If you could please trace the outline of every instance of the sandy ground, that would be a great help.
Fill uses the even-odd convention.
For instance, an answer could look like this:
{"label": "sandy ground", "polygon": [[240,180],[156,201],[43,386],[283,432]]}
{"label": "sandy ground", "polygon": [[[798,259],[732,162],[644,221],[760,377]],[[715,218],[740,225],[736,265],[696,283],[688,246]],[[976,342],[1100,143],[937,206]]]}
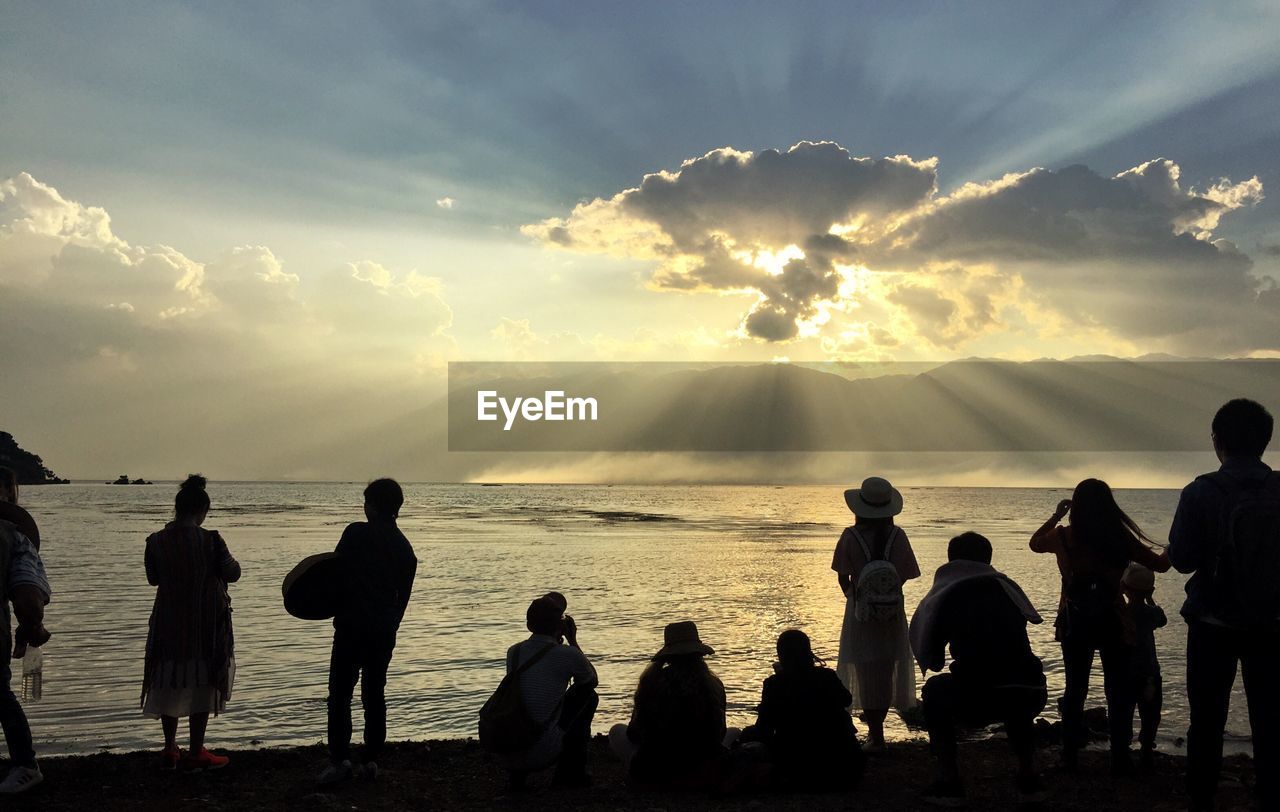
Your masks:
{"label": "sandy ground", "polygon": [[[632,810],[721,809],[725,810],[820,809],[905,810],[925,808],[918,796],[932,775],[932,763],[924,741],[897,744],[871,760],[861,787],[854,792],[798,796],[764,795],[716,798],[703,794],[639,793],[626,789],[622,767],[609,755],[604,738],[596,737],[590,767],[595,779],[592,789],[550,790],[549,775],[534,775],[526,792],[504,795],[504,776],[474,741],[404,742],[390,745],[377,781],[355,780],[326,791],[317,790],[313,778],[326,763],[322,746],[230,752],[231,765],[218,772],[196,775],[161,773],[156,753],[103,754],[41,760],[46,782],[15,801],[0,802],[0,808],[43,810],[143,810],[158,809],[245,810],[270,809],[365,810],[433,809]],[[1053,769],[1054,749],[1040,752],[1051,797],[1041,808],[1069,810],[1185,810],[1180,757],[1160,755],[1155,775],[1121,780],[1109,777],[1106,752],[1085,752],[1079,777],[1062,776]],[[1003,740],[965,742],[960,753],[972,809],[1016,809],[1011,777],[1012,759]],[[1248,757],[1229,758],[1219,799],[1221,809],[1250,809],[1246,785],[1252,785],[1252,766]]]}

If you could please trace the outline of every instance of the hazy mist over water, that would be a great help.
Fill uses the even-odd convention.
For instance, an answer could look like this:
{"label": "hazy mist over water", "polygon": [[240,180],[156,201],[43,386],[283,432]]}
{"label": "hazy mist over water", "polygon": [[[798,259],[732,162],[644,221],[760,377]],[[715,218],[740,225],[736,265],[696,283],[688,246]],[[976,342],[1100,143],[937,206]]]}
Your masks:
{"label": "hazy mist over water", "polygon": [[[770,674],[776,634],[793,626],[808,631],[818,653],[834,663],[844,601],[829,565],[837,536],[851,520],[838,488],[742,486],[409,485],[401,525],[420,559],[416,588],[401,630],[388,684],[390,738],[426,738],[474,736],[477,710],[501,678],[506,647],[526,637],[524,610],[531,598],[554,588],[565,593],[580,628],[580,642],[599,670],[601,701],[595,729],[627,719],[636,678],[661,641],[664,623],[691,618],[717,653],[709,662],[727,685],[731,725],[751,722],[762,680]],[[27,706],[38,746],[43,755],[152,747],[160,741],[159,723],[142,717],[138,704],[144,644],[154,589],[147,585],[142,564],[144,540],[171,516],[173,486],[76,485],[24,489],[23,497],[42,527],[43,553],[55,593],[46,621],[55,636],[46,649],[45,699]],[[215,483],[209,487],[214,506],[205,526],[222,532],[245,573],[232,587],[238,678],[227,713],[210,724],[210,742],[217,747],[313,743],[325,737],[325,699],[331,625],[292,619],[281,608],[280,583],[290,567],[307,555],[333,548],[345,524],[361,518],[361,483]],[[1046,621],[1029,632],[1051,683],[1046,717],[1054,718],[1062,684],[1060,653],[1052,637],[1060,581],[1053,556],[1031,554],[1026,543],[1066,489],[907,488],[900,524],[909,535],[925,576],[905,586],[909,611],[923,596],[953,534],[973,528],[992,538],[996,565],[1023,585]],[[1158,578],[1156,596],[1172,622],[1157,634],[1165,681],[1164,738],[1185,735],[1184,625],[1178,615],[1184,577],[1173,573]],[[1156,539],[1165,538],[1178,496],[1175,490],[1118,491],[1120,504]],[[1248,735],[1243,697],[1238,686],[1228,727],[1230,737]],[[1102,705],[1100,670],[1096,665],[1089,705]],[[892,714],[890,735],[909,735]]]}

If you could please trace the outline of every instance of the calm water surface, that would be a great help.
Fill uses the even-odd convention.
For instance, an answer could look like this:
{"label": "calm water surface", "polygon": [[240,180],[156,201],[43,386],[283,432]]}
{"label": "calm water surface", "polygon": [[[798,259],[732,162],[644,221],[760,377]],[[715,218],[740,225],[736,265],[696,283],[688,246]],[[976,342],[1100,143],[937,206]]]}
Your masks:
{"label": "calm water surface", "polygon": [[[634,683],[670,620],[693,619],[717,654],[710,662],[728,687],[730,723],[748,723],[771,665],[775,635],[792,626],[808,631],[820,656],[835,657],[844,601],[829,565],[836,538],[851,519],[838,489],[793,487],[671,487],[409,485],[401,523],[421,562],[388,681],[391,738],[474,736],[477,710],[501,678],[506,647],[526,636],[522,615],[530,599],[551,589],[565,592],[580,629],[580,643],[599,668],[602,700],[596,729],[627,718]],[[47,755],[156,746],[160,724],[141,717],[138,700],[147,623],[154,592],[143,575],[143,541],[169,518],[175,486],[76,485],[24,489],[24,502],[41,523],[44,555],[55,592],[46,620],[55,636],[45,650],[45,699],[28,707],[39,750]],[[281,609],[280,581],[306,555],[332,549],[346,523],[361,518],[361,484],[214,483],[207,527],[221,530],[245,574],[231,589],[238,660],[237,686],[226,714],[211,723],[210,741],[219,747],[311,743],[323,739],[330,625],[293,619]],[[1061,659],[1051,631],[1060,587],[1054,559],[1029,552],[1026,541],[1067,491],[1036,489],[906,488],[906,509],[900,518],[926,575],[905,587],[909,609],[922,597],[952,535],[971,528],[992,539],[996,565],[1020,582],[1047,620],[1030,633],[1050,680],[1050,718],[1062,686]],[[1184,625],[1177,616],[1184,578],[1174,573],[1158,578],[1157,598],[1172,620],[1157,636],[1165,669],[1165,737],[1185,736]],[[1155,538],[1165,538],[1177,498],[1177,491],[1122,491],[1121,504]],[[1247,718],[1238,683],[1229,726],[1233,738],[1247,736]],[[1100,673],[1093,681],[1089,704],[1102,704]],[[891,736],[910,735],[891,715]]]}

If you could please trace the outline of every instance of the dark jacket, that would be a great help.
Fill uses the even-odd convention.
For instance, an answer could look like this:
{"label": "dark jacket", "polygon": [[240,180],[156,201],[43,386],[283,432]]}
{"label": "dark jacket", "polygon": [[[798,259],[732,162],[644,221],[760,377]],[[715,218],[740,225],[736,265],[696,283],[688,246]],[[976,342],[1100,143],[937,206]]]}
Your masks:
{"label": "dark jacket", "polygon": [[781,668],[764,681],[756,723],[744,731],[740,741],[766,744],[769,760],[775,765],[776,779],[781,788],[810,789],[815,790],[856,783],[861,771],[862,754],[848,709],[853,698],[835,672],[826,667]]}
{"label": "dark jacket", "polygon": [[1026,631],[1027,619],[994,578],[977,578],[958,584],[947,597],[939,616],[939,636],[949,644],[952,661],[949,669],[955,677],[972,685],[992,686],[1005,684],[1044,685],[1042,664],[1032,651]]}
{"label": "dark jacket", "polygon": [[344,564],[344,593],[342,607],[334,618],[334,629],[365,635],[394,637],[408,605],[416,572],[417,562],[412,546],[394,522],[356,522],[345,529],[336,549]]}
{"label": "dark jacket", "polygon": [[[1192,574],[1185,587],[1187,597],[1180,612],[1189,621],[1219,622],[1222,608],[1213,594],[1213,567],[1217,554],[1219,540],[1224,530],[1227,496],[1219,487],[1203,479],[1197,479],[1183,489],[1169,535],[1169,560],[1178,572]],[[1228,458],[1218,470],[1246,483],[1255,483],[1269,476],[1272,469],[1259,459],[1241,458]]]}

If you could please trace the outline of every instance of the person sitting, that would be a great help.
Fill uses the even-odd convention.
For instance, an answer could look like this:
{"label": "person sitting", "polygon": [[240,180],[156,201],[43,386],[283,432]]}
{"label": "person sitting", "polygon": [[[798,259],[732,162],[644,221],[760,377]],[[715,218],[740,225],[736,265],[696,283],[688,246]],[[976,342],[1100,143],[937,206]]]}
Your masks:
{"label": "person sitting", "polygon": [[628,768],[631,781],[638,786],[675,789],[709,789],[717,786],[727,751],[726,741],[730,733],[726,725],[726,692],[723,684],[707,665],[704,658],[715,651],[701,641],[694,621],[684,621],[667,625],[664,631],[664,644],[640,677],[634,699],[633,713],[629,724],[616,724],[609,733],[610,746]]}
{"label": "person sitting", "polygon": [[923,672],[942,670],[948,644],[952,661],[948,672],[929,678],[922,692],[925,720],[937,766],[937,777],[922,799],[934,805],[957,805],[964,802],[964,790],[957,764],[957,726],[976,727],[1003,722],[1018,762],[1016,786],[1024,801],[1033,801],[1045,791],[1034,762],[1034,720],[1046,704],[1046,684],[1041,661],[1032,653],[1025,624],[1043,622],[1019,585],[991,566],[992,548],[988,539],[971,531],[952,538],[948,546],[948,562],[937,570],[932,587],[915,612],[909,628],[913,652]]}
{"label": "person sitting", "polygon": [[861,779],[865,759],[848,708],[852,697],[836,673],[812,652],[809,637],[800,630],[783,631],[777,641],[777,660],[773,674],[764,681],[755,724],[745,729],[738,741],[748,746],[754,743],[761,746],[768,769],[767,786],[778,790],[823,791],[852,788]]}
{"label": "person sitting", "polygon": [[533,601],[526,611],[526,625],[532,636],[510,647],[506,656],[507,674],[517,673],[521,698],[530,718],[545,729],[529,748],[500,755],[509,774],[509,789],[523,789],[527,774],[556,766],[552,782],[556,787],[582,787],[591,785],[586,768],[592,721],[599,702],[595,689],[599,683],[596,671],[578,644],[576,621],[564,613],[568,603],[560,593],[550,593]]}

